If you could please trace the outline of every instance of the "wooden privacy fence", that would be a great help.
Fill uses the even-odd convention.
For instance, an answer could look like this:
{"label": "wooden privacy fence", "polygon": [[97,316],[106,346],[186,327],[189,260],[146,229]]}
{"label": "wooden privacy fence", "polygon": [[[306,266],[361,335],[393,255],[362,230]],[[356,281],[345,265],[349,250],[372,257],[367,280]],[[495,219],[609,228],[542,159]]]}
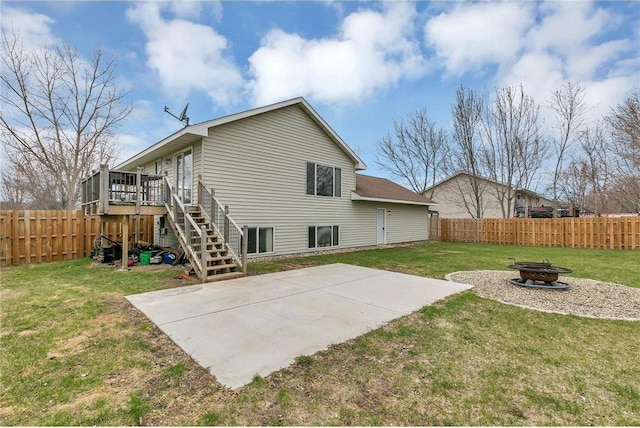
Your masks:
{"label": "wooden privacy fence", "polygon": [[523,219],[500,219],[496,218],[486,219],[431,219],[431,239],[444,241],[542,246],[581,248],[602,248],[640,250],[640,216],[638,217],[603,218],[594,217],[590,218]]}
{"label": "wooden privacy fence", "polygon": [[[81,211],[73,210],[28,210],[24,211],[0,210],[0,265],[10,265],[46,262],[82,258],[88,256],[93,248],[95,239],[101,235],[101,217],[94,215],[83,215]],[[129,220],[130,241],[134,239],[145,241],[153,241],[153,231],[154,225],[152,216],[140,216],[139,221],[133,215]],[[117,242],[122,242],[121,229],[121,223],[106,223],[105,236]]]}

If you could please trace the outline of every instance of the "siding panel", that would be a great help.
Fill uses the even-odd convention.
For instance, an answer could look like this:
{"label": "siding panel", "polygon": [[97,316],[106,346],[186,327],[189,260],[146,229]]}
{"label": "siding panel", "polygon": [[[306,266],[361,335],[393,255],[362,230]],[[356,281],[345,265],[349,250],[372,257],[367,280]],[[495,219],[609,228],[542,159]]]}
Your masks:
{"label": "siding panel", "polygon": [[[311,225],[340,225],[340,247],[376,245],[376,207],[388,207],[391,212],[387,242],[400,242],[409,240],[426,239],[426,207],[419,207],[351,201],[350,196],[355,187],[355,167],[353,162],[315,123],[299,106],[291,106],[213,128],[208,137],[203,139],[202,152],[203,178],[208,187],[215,189],[216,196],[222,203],[230,206],[230,213],[239,225],[274,227],[274,254],[281,254],[307,251],[307,227]],[[342,198],[306,196],[306,162],[311,162],[342,168]]]}

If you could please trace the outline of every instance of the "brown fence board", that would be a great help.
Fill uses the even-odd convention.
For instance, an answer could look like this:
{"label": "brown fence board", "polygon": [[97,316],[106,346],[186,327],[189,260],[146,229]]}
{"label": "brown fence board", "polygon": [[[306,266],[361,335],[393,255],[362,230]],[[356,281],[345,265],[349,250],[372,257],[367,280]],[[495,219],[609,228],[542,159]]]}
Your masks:
{"label": "brown fence board", "polygon": [[636,217],[600,218],[518,219],[460,219],[432,218],[431,228],[432,232],[440,232],[431,239],[454,242],[468,242],[538,246],[605,249],[603,248],[640,250],[640,216]]}
{"label": "brown fence board", "polygon": [[[73,210],[27,210],[23,211],[5,210],[0,210],[0,265],[10,265],[75,259],[88,256],[93,248],[95,239],[101,235],[101,216],[89,215],[83,215],[81,211]],[[154,224],[153,216],[141,216],[138,222],[134,216],[129,217],[130,243],[135,242],[136,232],[139,240],[153,242]],[[114,241],[122,242],[121,223],[106,223],[105,235]]]}

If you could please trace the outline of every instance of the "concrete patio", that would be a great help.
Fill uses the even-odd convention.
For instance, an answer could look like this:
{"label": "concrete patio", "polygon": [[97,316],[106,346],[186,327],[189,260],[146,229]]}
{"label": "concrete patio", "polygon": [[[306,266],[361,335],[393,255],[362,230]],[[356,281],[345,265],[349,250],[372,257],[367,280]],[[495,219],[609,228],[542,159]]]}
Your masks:
{"label": "concrete patio", "polygon": [[266,376],[293,363],[297,356],[313,354],[332,345],[356,337],[453,294],[469,289],[470,285],[344,264],[334,264],[231,280],[150,292],[125,297],[198,363],[209,370],[223,384],[234,389],[250,383],[255,375]]}

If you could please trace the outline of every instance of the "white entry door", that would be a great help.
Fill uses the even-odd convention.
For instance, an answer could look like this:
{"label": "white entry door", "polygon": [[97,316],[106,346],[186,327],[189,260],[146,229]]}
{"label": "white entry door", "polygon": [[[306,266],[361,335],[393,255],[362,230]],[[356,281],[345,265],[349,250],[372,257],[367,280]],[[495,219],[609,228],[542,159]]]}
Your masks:
{"label": "white entry door", "polygon": [[386,219],[385,212],[386,210],[382,208],[377,208],[377,244],[386,244]]}
{"label": "white entry door", "polygon": [[191,150],[184,151],[186,152],[181,153],[176,156],[176,189],[180,198],[181,198],[184,203],[190,203],[192,194],[193,170],[193,158]]}

